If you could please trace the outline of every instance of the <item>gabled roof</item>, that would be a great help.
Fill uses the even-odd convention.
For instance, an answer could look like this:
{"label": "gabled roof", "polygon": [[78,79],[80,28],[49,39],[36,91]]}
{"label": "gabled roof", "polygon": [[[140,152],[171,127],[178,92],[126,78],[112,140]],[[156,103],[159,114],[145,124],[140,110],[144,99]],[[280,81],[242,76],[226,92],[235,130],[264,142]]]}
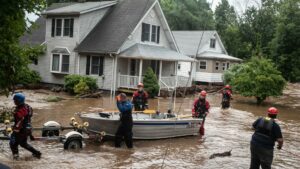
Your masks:
{"label": "gabled roof", "polygon": [[[27,32],[21,37],[20,38],[20,43],[23,45],[28,45],[32,46],[36,45],[40,45],[45,42],[46,24],[46,19],[42,16],[40,16],[30,28],[29,32]],[[75,3],[54,3],[46,9],[48,10],[46,11],[68,6],[73,4]]]}
{"label": "gabled roof", "polygon": [[173,50],[171,50],[161,46],[158,46],[143,44],[138,43],[129,48],[119,54],[119,57],[131,58],[136,59],[155,60],[159,60],[176,61],[184,61],[191,62],[194,60],[193,59],[189,57],[177,52]]}
{"label": "gabled roof", "polygon": [[[117,53],[120,48],[145,14],[156,1],[157,0],[120,0],[111,10],[107,12],[106,16],[101,20],[87,36],[78,46],[75,50],[81,53]],[[100,38],[94,38],[98,36]]]}
{"label": "gabled roof", "polygon": [[[217,31],[213,30],[211,31],[172,31],[174,37],[180,51],[185,54],[191,56],[195,56],[197,52],[197,50],[199,54],[199,52],[210,40],[214,35],[219,39],[221,47],[222,47],[225,54],[227,54],[226,50],[223,45],[218,35]],[[198,46],[199,46],[199,50],[198,51]],[[200,47],[199,44],[199,42],[200,43]]]}
{"label": "gabled roof", "polygon": [[48,10],[44,12],[42,12],[42,15],[78,15],[93,11],[98,10],[102,8],[108,7],[116,4],[116,1],[101,1],[99,2],[90,2],[78,3],[74,3],[70,5],[54,9]]}

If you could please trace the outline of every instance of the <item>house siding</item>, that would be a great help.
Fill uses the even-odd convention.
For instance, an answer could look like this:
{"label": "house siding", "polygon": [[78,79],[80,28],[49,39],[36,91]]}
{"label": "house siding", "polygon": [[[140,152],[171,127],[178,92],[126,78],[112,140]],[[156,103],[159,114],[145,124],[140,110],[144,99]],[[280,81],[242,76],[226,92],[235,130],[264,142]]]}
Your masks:
{"label": "house siding", "polygon": [[156,8],[152,8],[151,10],[143,20],[142,23],[146,23],[152,25],[160,26],[160,40],[159,44],[152,42],[143,42],[141,41],[142,29],[142,24],[139,25],[133,34],[130,35],[122,46],[120,50],[121,51],[123,51],[137,43],[147,44],[152,45],[159,46],[163,46],[169,49],[171,49],[171,47],[168,38],[167,40],[166,31],[168,30],[164,30],[162,26],[162,23],[157,14]]}

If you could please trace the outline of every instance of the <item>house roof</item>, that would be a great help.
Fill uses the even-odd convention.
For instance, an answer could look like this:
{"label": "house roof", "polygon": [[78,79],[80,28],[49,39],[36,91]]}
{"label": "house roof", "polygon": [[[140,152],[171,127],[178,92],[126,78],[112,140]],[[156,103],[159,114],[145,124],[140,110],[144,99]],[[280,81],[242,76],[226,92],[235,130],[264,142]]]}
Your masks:
{"label": "house roof", "polygon": [[[214,30],[210,31],[172,31],[173,35],[174,36],[178,46],[179,50],[183,53],[190,56],[195,56],[196,53],[206,45],[214,35],[217,35],[218,36],[217,32]],[[225,48],[222,46],[224,53],[227,53]],[[198,47],[199,45],[199,50],[198,51]],[[200,47],[199,44],[200,42]],[[201,43],[200,41],[201,39]]]}
{"label": "house roof", "polygon": [[[120,0],[107,14],[94,28],[87,36],[77,47],[78,48],[74,49],[80,53],[117,53],[120,48],[127,38],[137,25],[142,18],[150,8],[157,0]],[[96,37],[102,37],[100,38],[94,38]]]}
{"label": "house roof", "polygon": [[101,1],[99,2],[92,2],[76,3],[70,4],[70,5],[54,9],[51,9],[41,13],[43,14],[41,15],[78,15],[96,10],[114,5],[116,4],[116,1]]}
{"label": "house roof", "polygon": [[228,56],[230,55],[220,53],[207,51],[208,52],[204,52],[197,55],[197,58],[202,59],[208,59],[223,60],[228,60],[241,62],[243,60],[232,56]]}
{"label": "house roof", "polygon": [[177,61],[186,61],[191,62],[194,60],[193,59],[187,56],[177,52],[173,50],[171,50],[161,46],[158,46],[143,44],[138,43],[129,48],[119,54],[119,57],[128,58],[138,59],[153,60],[158,60]]}
{"label": "house roof", "polygon": [[[21,38],[20,36],[20,43],[23,45],[29,45],[33,46],[36,45],[40,45],[45,42],[46,24],[46,19],[42,16],[40,16],[30,28],[28,33],[27,31]],[[59,8],[67,6],[74,4],[75,3],[54,3],[46,9],[48,10],[46,11]]]}

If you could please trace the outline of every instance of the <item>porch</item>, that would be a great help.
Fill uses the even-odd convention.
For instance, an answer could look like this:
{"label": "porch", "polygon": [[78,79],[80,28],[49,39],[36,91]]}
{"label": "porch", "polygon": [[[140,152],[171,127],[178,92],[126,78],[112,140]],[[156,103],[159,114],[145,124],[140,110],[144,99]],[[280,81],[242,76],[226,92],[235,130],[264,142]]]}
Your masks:
{"label": "porch", "polygon": [[160,89],[173,89],[176,87],[189,85],[191,84],[187,84],[188,77],[177,76],[177,71],[178,61],[186,61],[190,62],[194,60],[173,50],[168,49],[164,47],[141,44],[136,44],[131,47],[120,53],[117,66],[117,88],[135,88],[139,82],[143,82],[143,79],[148,67],[152,68],[157,78],[159,83]]}

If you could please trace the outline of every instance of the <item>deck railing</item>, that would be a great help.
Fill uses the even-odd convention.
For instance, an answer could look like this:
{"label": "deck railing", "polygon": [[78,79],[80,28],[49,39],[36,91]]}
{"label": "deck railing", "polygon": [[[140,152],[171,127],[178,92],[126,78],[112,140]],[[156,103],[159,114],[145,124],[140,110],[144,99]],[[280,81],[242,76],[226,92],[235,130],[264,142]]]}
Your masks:
{"label": "deck railing", "polygon": [[136,87],[139,82],[139,78],[138,76],[126,75],[121,75],[120,73],[118,83],[118,87],[127,88],[136,88]]}

